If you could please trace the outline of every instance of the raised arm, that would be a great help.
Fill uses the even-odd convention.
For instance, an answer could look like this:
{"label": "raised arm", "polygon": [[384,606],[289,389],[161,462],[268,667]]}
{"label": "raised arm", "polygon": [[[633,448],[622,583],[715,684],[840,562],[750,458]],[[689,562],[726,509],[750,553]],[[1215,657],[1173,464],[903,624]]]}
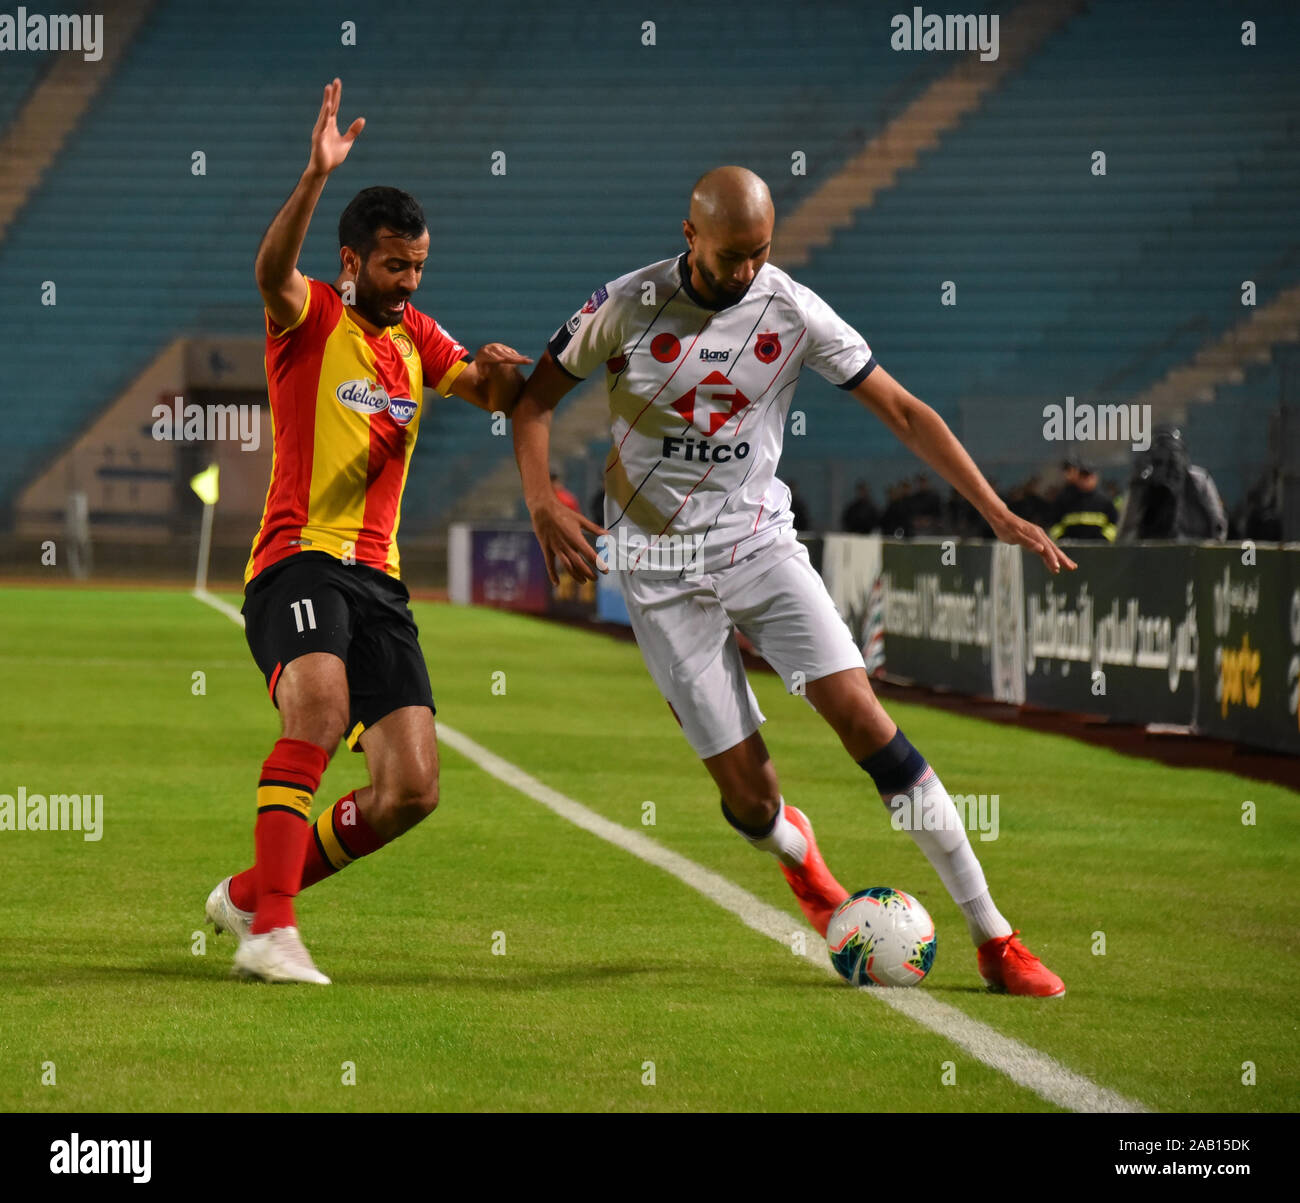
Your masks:
{"label": "raised arm", "polygon": [[989,525],[999,540],[1024,547],[1038,554],[1050,571],[1057,574],[1062,566],[1073,570],[1077,565],[1054,544],[1043,529],[1016,516],[997,495],[968,454],[940,416],[877,365],[853,390],[853,394],[882,421],[907,448],[930,466],[972,504]]}
{"label": "raised arm", "polygon": [[594,580],[596,568],[607,570],[584,536],[583,531],[608,534],[602,527],[563,505],[556,496],[550,481],[549,445],[552,411],[577,382],[557,365],[548,350],[540,358],[515,406],[513,418],[513,438],[524,496],[552,583],[559,583],[554,560],[559,559],[577,580]]}
{"label": "raised arm", "polygon": [[341,82],[337,78],[325,87],[321,108],[312,135],[309,163],[291,194],[267,230],[258,249],[255,266],[257,284],[267,312],[277,326],[288,327],[298,320],[307,296],[307,283],[297,265],[310,221],[329,175],[343,162],[365,123],[365,118],[356,118],[345,134],[338,131],[337,117],[341,95]]}

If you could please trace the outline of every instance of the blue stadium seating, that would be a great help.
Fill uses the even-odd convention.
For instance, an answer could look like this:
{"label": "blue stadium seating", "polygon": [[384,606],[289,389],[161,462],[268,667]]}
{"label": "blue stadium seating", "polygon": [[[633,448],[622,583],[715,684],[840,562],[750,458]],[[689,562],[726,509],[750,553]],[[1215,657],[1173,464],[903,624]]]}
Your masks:
{"label": "blue stadium seating", "polygon": [[[794,204],[945,64],[936,56],[894,56],[886,46],[865,58],[851,33],[866,20],[855,3],[830,4],[826,26],[810,23],[795,6],[628,4],[446,6],[400,3],[367,9],[334,0],[304,8],[239,2],[213,10],[206,0],[166,0],[154,10],[123,62],[0,248],[0,314],[12,339],[2,354],[9,378],[42,379],[43,406],[0,451],[0,503],[177,334],[189,332],[257,332],[261,321],[251,268],[258,240],[304,165],[321,87],[336,73],[344,80],[343,120],[364,113],[369,124],[344,168],[330,184],[301,258],[306,272],[330,278],[337,268],[336,216],[353,192],[375,182],[406,187],[422,199],[432,235],[432,255],[418,303],[469,345],[500,338],[533,355],[597,285],[621,272],[677,251],[687,188],[696,175],[720,161],[741,160],[772,178],[779,204]],[[424,420],[404,510],[404,530],[426,528],[473,481],[486,461],[508,454],[509,440],[491,437],[487,416],[455,400],[434,405]],[[792,46],[824,57],[812,79],[783,70]],[[40,282],[58,284],[57,307],[38,305]],[[357,21],[357,46],[341,46],[342,22]],[[792,151],[807,155],[808,175],[791,175]],[[642,20],[655,18],[655,46],[642,46]],[[506,175],[492,175],[492,153],[506,154]],[[206,175],[192,175],[191,155],[206,154]]]}
{"label": "blue stadium seating", "polygon": [[[1258,11],[1259,46],[1240,45],[1240,22],[1252,13],[1215,4],[1136,5],[1120,0],[1095,0],[968,120],[807,266],[800,275],[868,335],[883,365],[952,422],[979,460],[1006,478],[1024,472],[1026,446],[1041,427],[1043,406],[1069,396],[1096,402],[1126,401],[1243,317],[1241,282],[1253,278],[1261,305],[1296,280],[1300,233],[1293,200],[1300,192],[1300,77],[1294,70],[1294,47],[1300,39],[1300,7],[1272,5]],[[840,394],[810,379],[795,402],[808,412],[810,440],[803,448],[788,442],[786,472],[827,480],[826,462],[847,439],[868,459],[891,458],[891,437],[865,414],[847,414]],[[895,450],[885,479],[915,471],[915,463]],[[1089,157],[1097,149],[1107,152],[1107,176],[1092,176]],[[955,281],[958,305],[940,306],[940,284]],[[1043,443],[1042,463],[1060,457]]]}

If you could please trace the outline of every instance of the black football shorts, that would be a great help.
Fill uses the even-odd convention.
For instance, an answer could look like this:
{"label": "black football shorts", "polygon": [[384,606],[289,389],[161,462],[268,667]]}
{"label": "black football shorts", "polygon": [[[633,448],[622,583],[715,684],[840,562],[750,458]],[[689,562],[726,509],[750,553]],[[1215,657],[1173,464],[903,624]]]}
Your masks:
{"label": "black football shorts", "polygon": [[348,745],[356,752],[362,731],[396,709],[417,704],[436,712],[425,660],[418,643],[418,629],[409,608],[409,592],[400,581],[379,570],[361,564],[347,565],[327,553],[307,551],[294,554],[267,567],[247,584],[243,609],[246,637],[256,663],[263,673],[273,703],[280,672],[295,658],[313,652],[333,653],[345,662],[350,698]]}

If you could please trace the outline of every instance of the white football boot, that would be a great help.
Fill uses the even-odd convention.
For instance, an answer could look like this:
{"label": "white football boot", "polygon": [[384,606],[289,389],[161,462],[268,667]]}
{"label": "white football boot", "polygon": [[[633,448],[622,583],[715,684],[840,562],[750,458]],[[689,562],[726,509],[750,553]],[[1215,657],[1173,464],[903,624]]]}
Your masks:
{"label": "white football boot", "polygon": [[228,931],[235,935],[241,942],[247,938],[254,918],[253,912],[244,911],[234,905],[229,894],[229,886],[232,879],[228,876],[212,890],[206,902],[205,912],[207,921],[213,924],[216,935]]}
{"label": "white football boot", "polygon": [[242,940],[235,955],[233,973],[238,976],[276,983],[300,982],[327,985],[331,980],[316,968],[295,927],[281,927],[262,934],[249,934]]}

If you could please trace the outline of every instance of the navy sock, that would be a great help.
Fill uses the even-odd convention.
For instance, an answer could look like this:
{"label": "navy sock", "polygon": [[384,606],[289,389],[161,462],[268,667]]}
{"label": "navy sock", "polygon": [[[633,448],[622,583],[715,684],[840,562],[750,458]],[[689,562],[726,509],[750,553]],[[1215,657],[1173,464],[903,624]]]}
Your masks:
{"label": "navy sock", "polygon": [[723,816],[730,825],[747,838],[756,839],[761,839],[771,834],[773,830],[780,811],[767,823],[760,828],[754,828],[741,823],[728,807],[724,799],[720,799]]}
{"label": "navy sock", "polygon": [[918,781],[925,772],[928,766],[924,757],[908,740],[900,728],[885,746],[857,763],[872,777],[878,792],[885,797],[905,792]]}

